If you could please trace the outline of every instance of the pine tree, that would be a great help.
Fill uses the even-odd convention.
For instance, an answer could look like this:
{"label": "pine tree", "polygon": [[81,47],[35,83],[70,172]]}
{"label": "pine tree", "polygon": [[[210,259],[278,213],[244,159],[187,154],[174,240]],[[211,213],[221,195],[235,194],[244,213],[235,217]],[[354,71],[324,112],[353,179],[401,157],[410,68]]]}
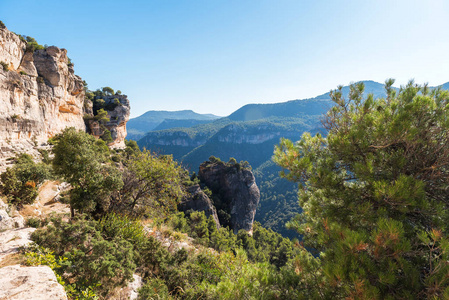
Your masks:
{"label": "pine tree", "polygon": [[322,297],[356,299],[386,299],[449,298],[448,216],[449,184],[449,93],[440,89],[429,90],[426,85],[420,86],[411,82],[397,92],[392,86],[394,80],[386,80],[386,98],[374,99],[372,95],[364,96],[364,83],[351,84],[348,100],[343,97],[341,87],[331,92],[331,98],[336,104],[327,114],[323,122],[328,136],[304,134],[301,140],[295,143],[285,139],[276,147],[274,159],[284,170],[281,175],[300,184],[299,201],[304,212],[288,224],[303,235],[306,246],[319,256],[321,277],[316,287]]}

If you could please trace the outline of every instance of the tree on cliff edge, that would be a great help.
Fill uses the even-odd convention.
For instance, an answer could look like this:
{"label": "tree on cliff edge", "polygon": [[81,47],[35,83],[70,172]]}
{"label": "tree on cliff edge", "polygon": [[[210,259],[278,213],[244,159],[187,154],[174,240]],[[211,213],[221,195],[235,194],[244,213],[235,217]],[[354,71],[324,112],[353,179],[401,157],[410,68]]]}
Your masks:
{"label": "tree on cliff edge", "polygon": [[108,148],[104,142],[86,133],[79,131],[72,127],[64,130],[56,139],[56,144],[53,150],[55,156],[53,162],[53,166],[56,174],[61,175],[72,187],[70,194],[70,205],[73,218],[75,209],[84,212],[90,213],[95,212],[100,213],[106,211],[109,205],[109,197],[112,192],[122,187],[123,183],[118,169],[108,164],[107,160],[109,153]]}
{"label": "tree on cliff edge", "polygon": [[289,224],[303,235],[306,245],[320,254],[316,283],[322,297],[337,299],[382,299],[449,298],[449,248],[448,233],[449,207],[449,93],[440,89],[430,91],[426,85],[420,86],[411,82],[397,92],[391,87],[394,81],[390,79],[386,83],[387,98],[373,99],[373,95],[363,96],[364,86],[362,82],[350,86],[349,100],[343,98],[341,86],[330,94],[336,105],[326,115],[324,125],[328,132],[327,136],[305,134],[297,144],[285,139],[276,147],[274,159],[284,169],[283,176],[300,183],[299,200],[304,212]]}

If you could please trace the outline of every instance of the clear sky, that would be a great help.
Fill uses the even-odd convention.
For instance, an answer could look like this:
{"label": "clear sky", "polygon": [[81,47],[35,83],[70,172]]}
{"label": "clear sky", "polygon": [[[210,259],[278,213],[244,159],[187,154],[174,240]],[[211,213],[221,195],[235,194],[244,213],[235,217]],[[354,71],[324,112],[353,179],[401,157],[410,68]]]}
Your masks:
{"label": "clear sky", "polygon": [[149,110],[172,110],[191,109],[200,113],[210,113],[225,116],[247,103],[269,103],[313,97],[326,92],[340,84],[346,85],[352,81],[371,80],[382,82],[387,78],[395,78],[398,86],[413,78],[419,83],[427,82],[431,85],[439,85],[449,81],[449,1],[443,0],[414,1],[410,0],[345,1],[295,0],[137,0],[120,1],[110,0],[0,0],[0,18],[11,31],[35,37],[39,43],[68,49],[68,55],[75,64],[75,72],[88,82],[90,89],[109,86],[128,95],[132,106],[131,116],[135,117]]}

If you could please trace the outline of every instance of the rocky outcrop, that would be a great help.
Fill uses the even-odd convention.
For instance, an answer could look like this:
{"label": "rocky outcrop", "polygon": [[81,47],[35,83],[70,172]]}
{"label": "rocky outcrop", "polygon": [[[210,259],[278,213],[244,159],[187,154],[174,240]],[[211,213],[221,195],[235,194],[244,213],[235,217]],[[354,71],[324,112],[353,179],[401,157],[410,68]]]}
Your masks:
{"label": "rocky outcrop", "polygon": [[204,211],[206,217],[212,216],[212,217],[217,225],[217,228],[220,228],[220,224],[216,209],[209,198],[201,189],[199,185],[194,185],[187,188],[187,196],[184,197],[178,206],[179,211],[187,212],[189,210],[200,211]]}
{"label": "rocky outcrop", "polygon": [[17,265],[13,265],[1,268],[0,269],[0,299],[17,300],[46,300],[50,299],[59,300],[68,300],[63,286],[58,283],[55,275],[49,266],[24,267]]}
{"label": "rocky outcrop", "polygon": [[25,221],[23,217],[20,214],[11,212],[11,208],[0,200],[0,231],[17,228],[24,227]]}
{"label": "rocky outcrop", "polygon": [[14,253],[18,252],[20,247],[22,247],[31,243],[30,237],[32,233],[37,229],[34,228],[19,228],[17,229],[7,230],[0,233],[0,262],[7,256]]}
{"label": "rocky outcrop", "polygon": [[8,69],[0,68],[0,160],[9,157],[17,153],[30,151],[34,146],[45,143],[49,138],[60,132],[67,127],[74,127],[80,130],[86,130],[83,119],[84,89],[82,78],[74,74],[73,66],[69,62],[66,50],[52,46],[45,49],[32,52],[26,50],[27,43],[14,34],[3,27],[0,31],[0,60]]}
{"label": "rocky outcrop", "polygon": [[[255,214],[260,198],[260,193],[255,181],[255,177],[251,171],[237,163],[226,163],[218,161],[207,161],[201,164],[199,170],[199,178],[213,193],[219,197],[221,208],[217,207],[217,211],[221,209],[226,213],[230,215],[230,226],[236,234],[241,229],[251,232]],[[221,218],[220,222],[223,226],[223,221]]]}
{"label": "rocky outcrop", "polygon": [[[0,28],[0,167],[0,171],[5,169],[7,158],[19,153],[27,152],[35,156],[39,155],[35,147],[46,143],[49,138],[60,132],[67,127],[73,127],[79,130],[87,131],[83,116],[92,113],[85,101],[85,94],[83,80],[78,76],[74,74],[74,68],[67,55],[67,50],[53,46],[38,50],[27,49],[27,42],[5,28]],[[129,102],[123,95],[120,99],[121,106],[110,112],[111,121],[107,126],[111,132],[114,140],[112,147],[124,146],[123,140],[126,135],[126,123],[129,117]]]}
{"label": "rocky outcrop", "polygon": [[[107,145],[113,148],[124,148],[125,146],[124,140],[127,134],[126,127],[126,123],[128,122],[130,114],[130,104],[128,99],[126,95],[119,95],[115,95],[107,96],[102,97],[105,101],[105,105],[109,120],[105,125],[105,128],[111,132],[112,142]],[[104,130],[100,125],[99,122],[94,119],[89,119],[91,120],[87,120],[88,132],[97,137],[103,136]]]}

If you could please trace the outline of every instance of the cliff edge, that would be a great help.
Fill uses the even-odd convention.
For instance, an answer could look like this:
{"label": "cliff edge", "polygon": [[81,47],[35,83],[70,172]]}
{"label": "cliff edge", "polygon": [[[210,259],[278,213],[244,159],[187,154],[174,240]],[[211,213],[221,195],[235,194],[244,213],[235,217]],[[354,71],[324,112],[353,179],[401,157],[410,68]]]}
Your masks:
{"label": "cliff edge", "polygon": [[[73,127],[79,130],[87,131],[83,116],[91,114],[85,102],[85,92],[83,80],[78,76],[74,74],[74,67],[67,55],[67,50],[53,46],[47,47],[36,47],[31,43],[27,42],[25,38],[10,31],[5,26],[0,26],[0,169],[4,169],[7,164],[7,158],[25,152],[37,156],[36,146],[44,145],[49,138],[60,132],[67,127]],[[117,111],[109,112],[112,120],[108,126],[113,134],[113,146],[122,146],[126,133],[126,123],[129,118],[129,101],[125,99],[122,106]]]}

